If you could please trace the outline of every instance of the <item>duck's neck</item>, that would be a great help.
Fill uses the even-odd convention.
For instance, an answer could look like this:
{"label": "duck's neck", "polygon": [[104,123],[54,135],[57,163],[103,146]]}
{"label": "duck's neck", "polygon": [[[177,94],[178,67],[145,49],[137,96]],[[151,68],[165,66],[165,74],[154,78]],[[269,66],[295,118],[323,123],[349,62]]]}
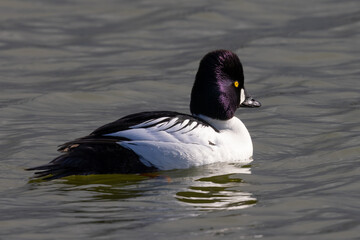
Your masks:
{"label": "duck's neck", "polygon": [[214,127],[219,131],[224,130],[240,131],[244,129],[247,131],[246,127],[245,126],[242,122],[241,120],[236,117],[235,116],[227,120],[224,120],[214,119],[210,117],[200,114],[196,115],[193,115],[205,121]]}

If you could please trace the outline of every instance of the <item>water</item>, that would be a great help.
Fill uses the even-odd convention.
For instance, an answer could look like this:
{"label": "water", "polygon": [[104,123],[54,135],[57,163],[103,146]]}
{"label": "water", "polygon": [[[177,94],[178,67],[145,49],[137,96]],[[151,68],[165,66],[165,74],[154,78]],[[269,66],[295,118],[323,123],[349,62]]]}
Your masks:
{"label": "water", "polygon": [[[248,1],[204,2],[184,1],[173,3],[161,0],[155,2],[143,1],[15,1],[5,0],[0,2],[0,144],[1,148],[0,187],[0,239],[120,239],[332,239],[359,239],[360,225],[359,125],[360,1]],[[244,65],[247,88],[264,106],[259,109],[240,109],[237,114],[244,122],[252,135],[254,144],[254,162],[250,165],[216,164],[192,169],[163,172],[160,176],[116,175],[81,176],[48,182],[30,180],[32,175],[23,169],[45,163],[57,156],[56,146],[64,142],[87,134],[99,126],[133,112],[152,110],[169,110],[188,112],[189,95],[199,60],[206,52],[221,48],[229,49],[238,53]]]}

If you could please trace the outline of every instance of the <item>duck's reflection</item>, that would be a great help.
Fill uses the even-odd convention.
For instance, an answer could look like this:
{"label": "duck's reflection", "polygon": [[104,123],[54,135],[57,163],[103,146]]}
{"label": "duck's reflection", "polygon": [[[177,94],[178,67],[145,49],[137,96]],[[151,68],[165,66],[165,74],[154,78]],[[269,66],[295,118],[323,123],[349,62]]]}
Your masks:
{"label": "duck's reflection", "polygon": [[242,191],[241,188],[245,184],[241,176],[244,174],[251,174],[251,170],[249,165],[244,166],[232,165],[227,165],[221,164],[221,166],[211,166],[216,168],[221,167],[220,174],[213,174],[209,176],[194,179],[189,187],[182,191],[177,192],[175,198],[182,203],[204,210],[219,209],[224,209],[228,210],[246,208],[254,205],[258,201],[250,193]]}
{"label": "duck's reflection", "polygon": [[46,185],[50,185],[58,192],[64,195],[74,193],[82,193],[81,201],[83,202],[96,200],[99,201],[109,201],[136,198],[141,196],[147,192],[146,187],[139,188],[138,185],[148,179],[150,177],[134,174],[101,174],[99,175],[81,175],[71,176],[53,181],[32,180],[30,181],[32,188],[36,189],[35,186]]}
{"label": "duck's reflection", "polygon": [[59,194],[68,196],[71,200],[75,196],[79,196],[80,202],[88,202],[97,201],[118,203],[119,200],[137,199],[138,204],[153,202],[156,195],[156,203],[163,201],[169,202],[169,197],[175,196],[176,202],[189,206],[195,207],[198,210],[225,209],[239,209],[253,206],[258,201],[250,193],[243,190],[246,183],[243,179],[245,175],[251,174],[250,165],[244,165],[221,163],[183,170],[178,170],[161,172],[150,174],[112,174],[77,176],[71,176],[53,181],[31,180],[29,186],[33,189],[39,189],[38,186],[48,187],[47,192],[51,189]]}

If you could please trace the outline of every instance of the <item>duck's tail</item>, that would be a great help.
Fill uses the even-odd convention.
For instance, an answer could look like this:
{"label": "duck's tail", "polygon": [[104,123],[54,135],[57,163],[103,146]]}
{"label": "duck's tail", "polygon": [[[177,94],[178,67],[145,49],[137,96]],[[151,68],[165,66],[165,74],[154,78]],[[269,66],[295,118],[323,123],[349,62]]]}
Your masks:
{"label": "duck's tail", "polygon": [[36,171],[34,178],[42,178],[45,180],[49,180],[56,179],[72,175],[106,174],[117,173],[125,174],[130,173],[138,173],[151,172],[157,170],[153,167],[145,166],[134,152],[115,143],[112,144],[108,143],[102,144],[80,144],[67,150],[66,152],[45,165],[25,169],[31,171]]}

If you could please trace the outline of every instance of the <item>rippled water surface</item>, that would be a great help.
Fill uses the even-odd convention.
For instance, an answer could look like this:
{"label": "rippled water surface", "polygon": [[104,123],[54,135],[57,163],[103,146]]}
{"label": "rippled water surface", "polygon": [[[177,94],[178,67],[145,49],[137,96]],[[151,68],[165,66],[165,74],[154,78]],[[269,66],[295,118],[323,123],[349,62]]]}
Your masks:
{"label": "rippled water surface", "polygon": [[[360,225],[360,163],[360,128],[359,124],[360,86],[360,2],[356,0],[334,1],[330,0],[308,1],[176,1],[48,1],[2,0],[0,4],[0,165],[0,238],[7,239],[297,239],[359,239]],[[24,171],[24,168],[46,163],[56,156],[56,146],[64,142],[87,134],[99,126],[133,112],[149,110],[174,110],[188,113],[189,95],[200,58],[209,51],[220,48],[231,49],[239,55],[244,65],[247,88],[264,106],[259,109],[240,109],[237,113],[249,129],[254,141],[254,160],[251,165],[217,164],[184,170],[162,172],[159,176],[115,175],[76,176],[49,182],[31,180],[32,173]]]}

